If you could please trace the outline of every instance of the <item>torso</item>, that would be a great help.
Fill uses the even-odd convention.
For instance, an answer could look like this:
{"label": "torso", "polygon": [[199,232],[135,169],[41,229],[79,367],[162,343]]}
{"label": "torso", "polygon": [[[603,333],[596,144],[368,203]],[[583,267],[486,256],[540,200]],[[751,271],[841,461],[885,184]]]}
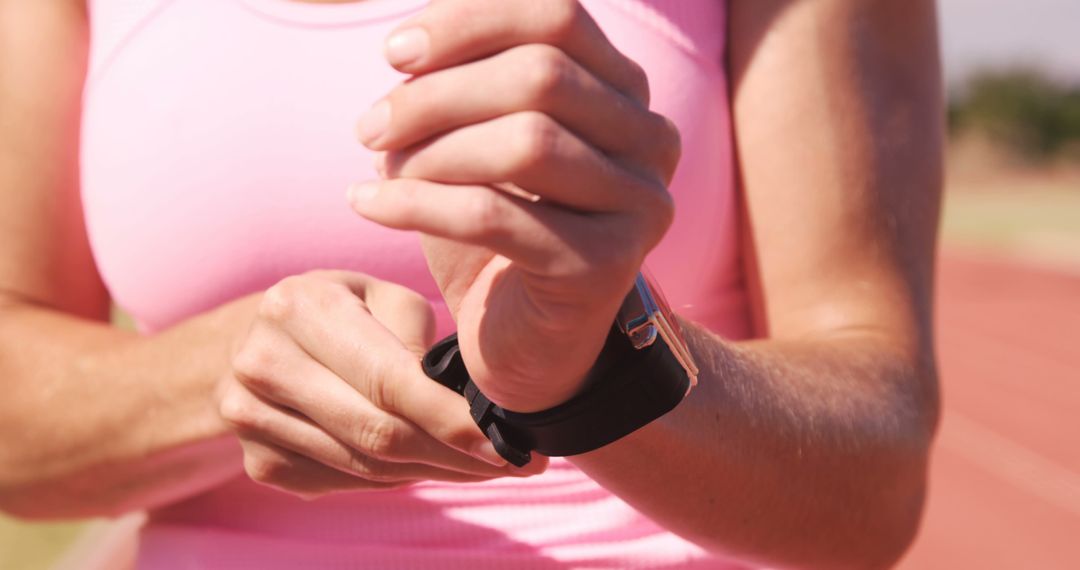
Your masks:
{"label": "torso", "polygon": [[[424,0],[382,0],[314,5],[276,0],[90,0],[94,42],[85,100],[82,161],[84,207],[95,258],[113,296],[146,331],[159,330],[243,294],[265,288],[286,276],[317,268],[351,269],[401,283],[426,295],[439,306],[441,335],[453,328],[413,234],[385,229],[355,216],[343,195],[349,182],[374,178],[370,154],[353,140],[353,125],[362,112],[403,78],[381,60],[381,42],[396,24],[422,7]],[[242,480],[155,513],[145,533],[140,563],[147,568],[250,566],[261,568],[311,566],[429,567],[436,554],[440,565],[551,567],[589,562],[659,568],[725,567],[685,541],[664,532],[564,461],[554,461],[548,475],[465,486],[426,483],[409,490],[336,496],[306,503]],[[739,265],[726,79],[723,66],[724,3],[718,0],[593,0],[583,2],[618,48],[643,65],[651,77],[654,109],[673,119],[683,133],[684,157],[671,188],[678,209],[674,226],[648,260],[675,310],[733,339],[749,336],[745,298]]]}

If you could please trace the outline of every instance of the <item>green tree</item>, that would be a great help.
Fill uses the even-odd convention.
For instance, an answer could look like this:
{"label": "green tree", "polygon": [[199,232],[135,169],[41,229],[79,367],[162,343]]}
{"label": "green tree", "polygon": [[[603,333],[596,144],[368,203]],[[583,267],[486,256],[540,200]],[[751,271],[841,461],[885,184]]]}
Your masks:
{"label": "green tree", "polygon": [[976,132],[1029,159],[1043,159],[1055,157],[1072,145],[1080,144],[1080,87],[1067,85],[1031,68],[1015,68],[1005,70],[984,72],[973,76],[959,96],[952,99],[949,110],[949,123],[953,133]]}

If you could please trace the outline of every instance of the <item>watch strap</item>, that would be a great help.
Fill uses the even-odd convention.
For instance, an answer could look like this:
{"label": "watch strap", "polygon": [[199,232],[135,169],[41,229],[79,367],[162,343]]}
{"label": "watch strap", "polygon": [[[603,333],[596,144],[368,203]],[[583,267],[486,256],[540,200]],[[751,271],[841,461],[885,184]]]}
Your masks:
{"label": "watch strap", "polygon": [[529,463],[532,449],[547,456],[571,456],[594,450],[614,442],[666,414],[683,399],[690,387],[690,377],[662,338],[642,349],[635,349],[625,334],[613,325],[597,361],[588,373],[583,389],[568,401],[549,409],[530,413],[521,413],[503,409],[488,400],[472,382],[461,356],[456,333],[437,343],[425,356],[422,365],[428,376],[465,397],[469,403],[471,416],[502,457],[518,467]]}

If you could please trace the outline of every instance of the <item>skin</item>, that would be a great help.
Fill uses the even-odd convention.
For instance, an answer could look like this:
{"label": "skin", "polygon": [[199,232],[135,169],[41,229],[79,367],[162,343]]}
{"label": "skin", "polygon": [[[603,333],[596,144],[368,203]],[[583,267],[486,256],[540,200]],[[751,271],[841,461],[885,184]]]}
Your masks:
{"label": "skin", "polygon": [[[6,245],[0,252],[0,377],[5,379],[6,397],[0,400],[0,432],[21,434],[0,447],[0,509],[28,519],[111,515],[173,503],[246,472],[258,481],[305,496],[348,490],[402,486],[420,479],[463,481],[534,473],[544,468],[543,461],[522,472],[490,463],[495,452],[453,395],[436,391],[417,401],[394,396],[421,374],[414,354],[430,338],[431,308],[398,286],[352,274],[311,274],[288,279],[264,293],[249,296],[187,320],[159,334],[141,336],[108,326],[109,299],[90,255],[77,190],[77,143],[81,83],[85,74],[87,30],[85,9],[77,3],[0,1],[0,240]],[[355,318],[326,331],[335,338],[382,343],[364,374],[394,365],[403,372],[374,383],[352,376],[340,377],[317,366],[308,389],[321,394],[352,385],[370,390],[338,401],[333,424],[323,412],[316,436],[302,430],[311,423],[297,416],[284,430],[295,437],[235,437],[253,432],[251,426],[277,426],[284,411],[263,405],[256,395],[272,387],[276,373],[262,356],[297,346],[287,329],[281,347],[264,342],[266,328],[285,328],[290,301],[335,295],[353,304]],[[370,395],[384,403],[426,407],[415,419],[390,414],[367,400]],[[302,436],[304,456],[289,453],[286,446]],[[328,305],[307,317],[339,312],[338,306]],[[387,444],[405,443],[410,450],[386,452]]]}
{"label": "skin", "polygon": [[[896,560],[915,533],[924,496],[927,451],[937,420],[937,390],[930,331],[932,267],[940,185],[941,122],[933,4],[837,1],[733,3],[731,15],[734,110],[745,203],[747,257],[756,286],[759,327],[768,340],[732,343],[685,322],[703,386],[671,415],[601,450],[571,459],[584,471],[662,525],[709,548],[768,563],[836,567],[882,567]],[[369,125],[360,128],[369,147],[388,153],[379,162],[385,181],[357,186],[353,207],[371,220],[441,238],[428,246],[429,264],[457,320],[463,356],[476,383],[492,400],[512,410],[533,411],[562,402],[577,390],[616,309],[604,299],[617,299],[670,219],[670,204],[657,199],[655,183],[668,181],[675,139],[646,107],[647,95],[632,64],[615,55],[575,4],[505,2],[502,12],[480,0],[442,0],[398,30],[425,29],[424,55],[405,61],[395,56],[392,34],[387,57],[399,70],[419,76],[389,95],[392,121],[386,133],[371,139]],[[513,101],[470,98],[453,86],[481,85],[477,92],[496,93],[500,65],[506,74],[527,70]],[[494,190],[490,185],[507,180],[544,198],[537,204]],[[491,148],[476,143],[481,140],[527,141]],[[605,122],[604,108],[620,108],[620,121]],[[830,22],[829,33],[819,33],[815,22]],[[630,148],[620,141],[651,141]]]}
{"label": "skin", "polygon": [[[690,322],[682,321],[701,372],[698,387],[675,411],[618,442],[571,460],[592,477],[665,527],[716,552],[779,566],[877,568],[894,563],[914,536],[924,498],[927,454],[939,413],[931,334],[933,255],[941,182],[941,95],[932,0],[732,0],[728,36],[736,141],[743,193],[744,257],[761,341],[729,342]],[[425,478],[472,480],[516,473],[486,462],[466,412],[433,417],[425,402],[446,396],[419,377],[414,355],[430,340],[430,311],[413,293],[357,274],[338,272],[303,275],[152,337],[128,335],[89,321],[103,318],[107,299],[87,255],[73,187],[77,96],[84,52],[82,13],[70,6],[34,6],[1,0],[3,22],[31,23],[38,35],[3,34],[0,112],[18,108],[1,123],[0,233],[11,246],[0,255],[0,370],[15,394],[0,404],[4,428],[34,434],[0,454],[0,506],[23,514],[49,516],[159,504],[191,493],[153,468],[170,461],[204,474],[238,452],[224,444],[215,462],[205,453],[176,453],[234,430],[243,444],[245,468],[258,481],[310,497],[335,490],[394,486]],[[354,186],[350,199],[358,213],[387,226],[423,231],[430,266],[457,320],[466,362],[484,393],[510,410],[544,409],[575,394],[637,266],[671,221],[666,188],[678,156],[678,139],[669,122],[647,110],[647,85],[638,67],[609,46],[584,12],[565,1],[439,0],[399,29],[424,29],[427,49],[411,62],[395,57],[391,38],[387,56],[399,70],[416,76],[386,96],[391,118],[380,134],[368,116],[358,128],[364,143],[378,151],[382,179]],[[473,100],[454,92],[467,78],[490,79],[531,69],[511,95]],[[163,389],[197,412],[135,425],[120,411],[153,405]],[[73,482],[90,473],[112,502],[91,505]],[[492,138],[523,143],[478,156],[475,141]],[[542,198],[536,203],[494,189],[506,181]],[[215,396],[224,422],[207,409],[211,384],[224,375]],[[96,412],[89,423],[68,417],[74,403]],[[555,184],[545,173],[573,171],[575,184]],[[374,348],[368,360],[349,362],[356,345]],[[80,287],[55,285],[60,272],[80,278]],[[60,495],[45,507],[26,506],[49,493]],[[615,117],[579,109],[619,109]],[[89,378],[97,391],[78,395]],[[203,371],[185,364],[203,356]],[[330,318],[328,332],[311,325]]]}

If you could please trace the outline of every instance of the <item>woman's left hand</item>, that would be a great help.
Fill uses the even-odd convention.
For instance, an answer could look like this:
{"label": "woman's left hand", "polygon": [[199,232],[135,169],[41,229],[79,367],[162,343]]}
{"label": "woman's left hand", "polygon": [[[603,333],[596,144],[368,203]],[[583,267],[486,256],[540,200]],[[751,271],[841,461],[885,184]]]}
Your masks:
{"label": "woman's left hand", "polygon": [[422,232],[428,263],[457,321],[462,354],[475,383],[495,404],[525,412],[548,408],[572,397],[580,388],[647,253],[658,243],[673,219],[673,204],[667,189],[680,155],[679,136],[671,121],[648,110],[648,84],[643,70],[613,47],[581,5],[571,0],[438,0],[404,24],[387,40],[387,58],[395,68],[415,76],[397,87],[361,120],[358,132],[363,143],[377,152],[381,181],[355,185],[349,193],[356,212],[385,226]]}

